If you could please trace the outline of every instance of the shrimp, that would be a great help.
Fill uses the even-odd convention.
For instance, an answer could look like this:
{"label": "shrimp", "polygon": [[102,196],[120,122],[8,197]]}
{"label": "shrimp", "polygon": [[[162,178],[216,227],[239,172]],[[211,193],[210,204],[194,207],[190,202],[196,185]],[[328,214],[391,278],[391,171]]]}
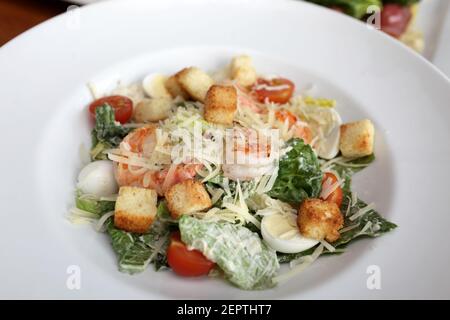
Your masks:
{"label": "shrimp", "polygon": [[264,112],[264,109],[260,107],[259,103],[253,96],[248,93],[247,93],[246,89],[241,86],[235,84],[236,90],[237,92],[238,106],[244,108],[248,108],[254,112],[260,114]]}
{"label": "shrimp", "polygon": [[234,180],[242,180],[242,181],[254,179],[270,172],[274,167],[274,162],[272,146],[270,144],[270,137],[265,136],[251,129],[243,128],[235,128],[231,137],[227,137],[226,146],[226,156],[225,163],[223,166],[224,176]]}
{"label": "shrimp", "polygon": [[300,121],[296,115],[289,111],[284,109],[275,111],[275,118],[281,123],[287,123],[289,129],[292,133],[292,136],[303,139],[306,144],[311,144],[313,138],[313,134],[307,123]]}
{"label": "shrimp", "polygon": [[[159,170],[152,170],[138,166],[130,165],[123,163],[117,163],[115,167],[115,177],[119,186],[133,186],[147,188],[155,190],[161,196],[173,185],[188,179],[193,179],[202,165],[196,164],[176,164],[166,165]],[[120,144],[119,149],[123,152],[131,152],[136,154],[140,157],[149,158],[154,151],[156,144],[156,125],[149,125],[135,130],[128,134]]]}

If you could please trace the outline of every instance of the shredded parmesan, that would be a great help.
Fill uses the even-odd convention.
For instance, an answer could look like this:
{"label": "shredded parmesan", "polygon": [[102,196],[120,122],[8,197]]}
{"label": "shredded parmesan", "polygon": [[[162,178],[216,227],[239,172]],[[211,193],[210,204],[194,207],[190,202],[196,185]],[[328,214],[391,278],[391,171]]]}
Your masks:
{"label": "shredded parmesan", "polygon": [[352,192],[351,195],[351,206],[353,206],[357,204],[358,199],[357,194],[356,192]]}
{"label": "shredded parmesan", "polygon": [[363,228],[357,235],[357,236],[360,235],[365,234],[366,230],[367,231],[370,227],[371,229],[372,223],[371,221],[368,221]]}
{"label": "shredded parmesan", "polygon": [[95,226],[95,230],[98,232],[104,232],[105,230],[105,223],[107,220],[109,218],[114,215],[114,211],[110,211],[110,212],[105,213],[97,222]]}
{"label": "shredded parmesan", "polygon": [[279,283],[284,282],[288,280],[294,276],[302,272],[314,262],[320,255],[323,252],[324,246],[323,244],[320,244],[314,251],[311,255],[302,257],[296,260],[292,261],[290,265],[292,269],[285,273],[280,275],[273,278],[273,282],[275,283]]}
{"label": "shredded parmesan", "polygon": [[97,87],[94,83],[90,82],[89,82],[86,84],[94,100],[96,100],[100,98],[101,96]]}
{"label": "shredded parmesan", "polygon": [[98,219],[97,215],[87,211],[79,209],[79,208],[74,207],[69,210],[69,214],[67,218],[71,223],[76,224],[89,224],[94,222]]}
{"label": "shredded parmesan", "polygon": [[348,220],[353,221],[367,213],[375,208],[375,204],[373,202],[365,207],[360,209],[353,215],[348,218],[350,219]]}
{"label": "shredded parmesan", "polygon": [[326,199],[337,189],[346,181],[343,179],[338,179],[335,183],[331,183],[331,178],[327,178],[323,186],[320,196],[321,199]]}
{"label": "shredded parmesan", "polygon": [[334,252],[336,250],[335,247],[334,247],[329,243],[325,240],[321,240],[320,243],[330,252]]}
{"label": "shredded parmesan", "polygon": [[342,234],[352,230],[358,227],[359,227],[359,223],[352,225],[341,229],[340,231],[339,229],[339,233]]}
{"label": "shredded parmesan", "polygon": [[114,195],[104,196],[99,198],[100,201],[108,201],[115,202],[117,200],[118,194],[112,194]]}
{"label": "shredded parmesan", "polygon": [[213,205],[220,199],[225,192],[223,189],[216,189],[212,194],[212,196],[211,201]]}

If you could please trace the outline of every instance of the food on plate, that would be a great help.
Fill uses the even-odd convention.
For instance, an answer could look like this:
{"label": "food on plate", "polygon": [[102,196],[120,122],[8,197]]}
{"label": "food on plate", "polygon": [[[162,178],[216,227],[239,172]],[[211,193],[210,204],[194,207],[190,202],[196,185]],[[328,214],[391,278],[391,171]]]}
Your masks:
{"label": "food on plate", "polygon": [[305,199],[301,204],[298,213],[297,223],[301,234],[310,239],[321,240],[325,239],[330,242],[336,241],[340,236],[339,230],[343,227],[343,216],[338,206],[335,202],[318,199]]}
{"label": "food on plate", "polygon": [[115,205],[114,223],[116,227],[128,231],[138,233],[145,233],[153,221],[156,215],[157,193],[153,190],[144,188],[128,186],[124,186],[119,189],[119,193]]}
{"label": "food on plate", "polygon": [[136,106],[134,112],[134,120],[139,123],[153,122],[166,119],[168,117],[171,107],[171,99],[163,97],[161,98],[146,98],[140,101]]}
{"label": "food on plate", "polygon": [[150,74],[144,78],[143,82],[142,83],[142,88],[146,94],[148,96],[152,98],[170,98],[171,94],[170,93],[166,87],[167,77],[163,75],[155,73],[156,74]]}
{"label": "food on plate", "polygon": [[230,125],[233,123],[234,116],[236,112],[237,108],[237,93],[235,87],[232,86],[214,85],[209,88],[206,95],[204,109],[204,117],[206,121],[217,124]]}
{"label": "food on plate", "polygon": [[78,180],[77,187],[82,193],[87,194],[91,194],[99,197],[106,196],[117,193],[118,188],[117,183],[114,176],[114,166],[112,162],[107,160],[98,160],[90,163],[83,168],[80,172],[78,176]]}
{"label": "food on plate", "polygon": [[242,55],[233,58],[230,65],[231,73],[231,79],[235,81],[239,85],[245,87],[251,86],[257,80],[257,76],[255,68],[253,66],[252,58],[246,55]]}
{"label": "food on plate", "polygon": [[182,276],[192,277],[197,276],[202,276],[206,275],[214,268],[215,264],[209,260],[199,251],[190,249],[181,240],[179,232],[175,232],[171,235],[170,244],[167,250],[167,263],[174,272]]}
{"label": "food on plate", "polygon": [[341,133],[340,144],[340,150],[343,156],[351,158],[356,158],[365,156],[369,155],[373,153],[374,139],[374,127],[371,121],[366,119],[355,122],[349,123],[342,125],[340,129]]}
{"label": "food on plate", "polygon": [[203,211],[209,209],[212,205],[210,196],[201,182],[192,179],[188,179],[174,185],[165,193],[168,208],[173,218],[178,218],[184,214],[189,214]]}
{"label": "food on plate", "polygon": [[[194,277],[220,275],[239,288],[247,290],[267,289],[283,282],[302,271],[323,254],[342,253],[350,242],[359,237],[377,237],[397,227],[385,219],[375,210],[375,205],[363,202],[351,188],[351,177],[374,161],[375,127],[369,119],[343,123],[335,100],[310,95],[297,91],[293,81],[285,77],[258,74],[250,57],[243,55],[234,58],[221,70],[209,73],[196,67],[188,67],[169,75],[151,73],[138,83],[96,96],[87,109],[96,118],[92,133],[91,161],[79,172],[74,204],[69,217],[75,223],[92,222],[98,231],[107,232],[117,257],[119,271],[131,274],[142,272],[151,264],[157,270],[170,269],[179,276]],[[292,270],[285,272],[280,265],[288,262]]]}
{"label": "food on plate", "polygon": [[377,7],[381,9],[380,13],[379,20],[381,30],[390,35],[398,39],[418,52],[422,52],[424,48],[424,42],[422,33],[416,30],[415,21],[418,14],[418,7],[420,0],[305,0],[307,1],[322,5],[349,15],[361,20],[365,20],[375,12],[373,8]]}
{"label": "food on plate", "polygon": [[183,69],[176,74],[169,84],[169,89],[172,81],[176,82],[175,86],[176,86],[175,94],[171,90],[172,95],[175,95],[180,91],[182,96],[187,96],[191,98],[195,101],[203,102],[205,98],[206,94],[208,90],[214,83],[214,81],[208,74],[196,67],[191,67]]}

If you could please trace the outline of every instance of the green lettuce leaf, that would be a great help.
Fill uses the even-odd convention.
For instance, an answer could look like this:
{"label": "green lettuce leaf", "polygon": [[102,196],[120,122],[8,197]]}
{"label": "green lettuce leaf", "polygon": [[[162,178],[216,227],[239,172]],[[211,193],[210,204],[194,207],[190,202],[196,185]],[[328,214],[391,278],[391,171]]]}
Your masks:
{"label": "green lettuce leaf", "polygon": [[421,0],[383,0],[384,5],[385,4],[389,3],[393,3],[398,4],[404,6],[409,6],[419,2]]}
{"label": "green lettuce leaf", "polygon": [[107,149],[117,147],[123,139],[131,130],[120,125],[115,119],[114,111],[110,105],[106,104],[96,108],[95,126],[91,133],[92,141],[91,157],[95,160],[99,160],[106,159],[106,155],[102,152]]}
{"label": "green lettuce leaf", "polygon": [[115,203],[114,201],[102,201],[87,197],[83,197],[82,192],[78,190],[76,193],[76,197],[75,202],[77,208],[94,214],[98,215],[99,217],[107,212],[114,211]]}
{"label": "green lettuce leaf", "polygon": [[[139,273],[145,270],[149,263],[153,263],[157,271],[167,266],[167,258],[166,253],[170,238],[170,233],[173,229],[173,223],[165,221],[158,215],[146,234],[137,234],[129,232],[116,228],[111,217],[107,223],[107,231],[111,239],[112,246],[118,258],[119,271],[131,274]],[[161,204],[158,207],[158,214],[165,210]]]}
{"label": "green lettuce leaf", "polygon": [[[351,199],[351,179],[352,175],[368,166],[375,159],[374,154],[347,162],[343,165],[339,164],[334,164],[330,167],[337,172],[345,181],[343,187],[343,202],[341,206],[341,211],[344,215],[344,228],[352,227],[352,229],[341,234],[340,238],[332,244],[336,249],[333,253],[325,250],[323,254],[339,254],[345,251],[345,247],[353,241],[359,238],[366,237],[377,237],[396,228],[397,225],[384,219],[374,208],[352,222],[349,218],[353,215],[358,212],[358,210],[367,206],[365,202],[360,199],[350,205]],[[303,252],[292,254],[278,254],[279,263],[286,263],[306,255],[310,255],[315,249],[313,248]]]}
{"label": "green lettuce leaf", "polygon": [[265,289],[274,286],[272,279],[279,268],[276,252],[265,244],[257,234],[242,226],[224,222],[209,222],[184,215],[179,219],[179,226],[181,234],[181,238],[184,243],[200,251],[210,260],[216,262],[230,282],[239,287],[246,290]]}
{"label": "green lettuce leaf", "polygon": [[358,19],[363,18],[367,13],[367,8],[374,5],[382,8],[382,0],[305,0],[314,3],[320,5],[328,7],[336,7],[342,9],[345,13]]}
{"label": "green lettuce leaf", "polygon": [[317,157],[311,147],[303,142],[301,139],[292,139],[287,142],[287,146],[292,147],[292,149],[280,159],[278,176],[272,189],[268,194],[272,197],[291,203],[299,203],[305,199],[317,197],[320,193],[321,189],[321,184],[323,175],[320,169],[320,165]]}

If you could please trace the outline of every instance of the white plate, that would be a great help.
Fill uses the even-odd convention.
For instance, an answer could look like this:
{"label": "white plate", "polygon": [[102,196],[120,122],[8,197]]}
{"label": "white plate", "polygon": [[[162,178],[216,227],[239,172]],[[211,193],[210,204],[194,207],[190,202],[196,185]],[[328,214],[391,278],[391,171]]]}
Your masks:
{"label": "white plate", "polygon": [[[100,3],[80,9],[78,29],[73,15],[60,16],[31,30],[0,49],[1,145],[1,175],[0,298],[354,298],[450,298],[450,258],[446,248],[450,240],[450,200],[448,185],[450,178],[449,110],[450,92],[449,80],[422,58],[382,33],[370,30],[356,20],[313,5],[291,1],[196,0],[187,2],[173,1],[117,1]],[[355,178],[354,186],[364,200],[376,202],[379,211],[399,225],[397,230],[378,239],[357,241],[343,255],[321,259],[297,278],[272,290],[253,292],[241,291],[217,279],[184,279],[167,272],[155,273],[151,270],[134,277],[118,273],[115,257],[105,236],[94,232],[90,227],[73,226],[64,218],[71,203],[75,177],[81,165],[79,145],[89,146],[89,127],[86,106],[91,98],[85,84],[89,79],[106,88],[119,79],[127,81],[139,79],[149,72],[172,72],[183,66],[196,65],[208,69],[224,64],[234,54],[244,52],[253,55],[258,71],[278,73],[294,80],[301,87],[315,82],[321,95],[337,98],[344,122],[368,116],[376,123],[376,163]],[[368,290],[366,283],[368,266],[377,265],[381,272],[381,290]],[[70,265],[80,266],[81,274],[81,290],[69,290],[66,285],[68,277],[67,270]]]}

